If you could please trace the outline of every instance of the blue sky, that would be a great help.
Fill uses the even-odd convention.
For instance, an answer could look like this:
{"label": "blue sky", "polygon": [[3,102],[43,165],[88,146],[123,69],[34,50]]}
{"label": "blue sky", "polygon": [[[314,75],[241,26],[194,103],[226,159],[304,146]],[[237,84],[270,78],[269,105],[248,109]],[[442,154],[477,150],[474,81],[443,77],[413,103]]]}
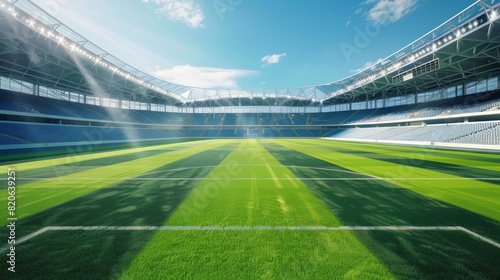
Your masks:
{"label": "blue sky", "polygon": [[78,33],[120,59],[144,72],[174,83],[191,86],[213,88],[274,89],[317,85],[342,79],[394,53],[442,23],[475,2],[471,0],[361,0],[354,1],[324,0],[108,0],[32,0]]}

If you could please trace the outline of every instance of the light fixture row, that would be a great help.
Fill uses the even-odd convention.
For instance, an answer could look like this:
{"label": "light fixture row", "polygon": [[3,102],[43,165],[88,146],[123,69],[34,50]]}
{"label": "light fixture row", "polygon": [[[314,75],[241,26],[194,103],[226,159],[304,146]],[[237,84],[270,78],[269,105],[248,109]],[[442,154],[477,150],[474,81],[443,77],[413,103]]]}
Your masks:
{"label": "light fixture row", "polygon": [[[405,56],[405,58],[394,62],[388,66],[374,71],[370,74],[366,75],[339,89],[329,95],[330,96],[337,96],[353,90],[367,84],[372,82],[377,79],[383,77],[387,74],[399,69],[403,66],[405,66],[429,54],[430,54],[452,42],[456,39],[458,39],[478,27],[481,23],[476,19],[452,31],[431,43],[426,45],[411,54]],[[494,22],[500,17],[496,10],[492,10],[486,13],[489,21],[490,22]]]}
{"label": "light fixture row", "polygon": [[0,4],[0,8],[6,10],[14,18],[22,22],[31,29],[43,36],[56,42],[70,51],[79,55],[91,61],[96,65],[98,65],[105,69],[126,79],[140,85],[161,93],[167,95],[172,95],[168,91],[161,88],[124,70],[110,62],[104,59],[104,57],[97,55],[88,50],[56,30],[58,28],[52,28],[24,13],[24,12],[17,9],[8,1],[2,1]]}

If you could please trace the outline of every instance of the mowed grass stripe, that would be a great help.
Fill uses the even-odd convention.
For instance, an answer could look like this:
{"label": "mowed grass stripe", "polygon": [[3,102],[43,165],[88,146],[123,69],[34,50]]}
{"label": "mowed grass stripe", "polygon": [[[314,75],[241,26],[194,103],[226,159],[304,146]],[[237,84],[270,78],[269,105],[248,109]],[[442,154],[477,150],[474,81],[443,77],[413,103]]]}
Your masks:
{"label": "mowed grass stripe", "polygon": [[[293,173],[282,165],[255,140],[245,140],[217,167],[207,176],[208,180],[201,183],[186,200],[169,220],[167,225],[247,225],[250,204],[253,225],[316,225],[335,226],[339,224],[320,201],[301,183],[276,179],[276,180],[259,181],[258,178],[294,178]],[[249,180],[232,180],[233,177],[238,178],[256,178]],[[226,178],[228,179],[214,181],[209,178]]]}
{"label": "mowed grass stripe", "polygon": [[[19,221],[21,231],[27,227],[66,226],[84,225],[91,226],[157,226],[164,224],[168,218],[182,202],[196,185],[196,181],[183,180],[158,182],[158,181],[140,181],[143,174],[134,178],[139,180],[127,180],[98,190],[25,218]],[[160,177],[173,177],[177,175],[188,177],[206,177],[210,171],[212,167],[203,167],[194,169],[182,168],[186,166],[192,166],[202,162],[212,165],[219,163],[228,152],[224,152],[208,149],[179,160],[166,164],[148,173]]]}
{"label": "mowed grass stripe", "polygon": [[[181,180],[160,182],[152,181],[128,180],[100,189],[25,218],[16,223],[17,246],[16,255],[22,256],[23,263],[16,275],[24,279],[75,279],[74,275],[79,275],[86,279],[114,279],[123,272],[143,249],[154,235],[153,231],[137,232],[137,228],[162,225],[185,199],[191,190],[196,187],[197,182]],[[155,175],[160,178],[167,177],[206,177],[213,166],[221,162],[229,152],[222,149],[212,148],[162,166],[143,176]],[[19,243],[25,238],[45,228],[65,229],[81,225],[86,226],[85,230],[51,232],[50,230],[35,236],[24,243]],[[9,279],[10,271],[0,269],[0,279]],[[125,230],[113,231],[112,228],[132,228],[135,230]],[[197,168],[184,168],[196,165]],[[94,231],[97,225],[101,230]],[[197,165],[202,162],[206,167]],[[237,146],[236,142],[228,146]],[[142,175],[135,178],[140,179]]]}
{"label": "mowed grass stripe", "polygon": [[168,149],[163,147],[164,148],[119,155],[110,156],[102,158],[92,159],[73,162],[29,170],[18,170],[18,183],[22,185],[45,179],[62,176],[69,174],[88,170],[102,167],[103,166],[115,164],[162,153],[175,149],[177,147],[173,147]]}
{"label": "mowed grass stripe", "polygon": [[[403,167],[399,164],[373,159],[343,152],[339,152],[334,149],[338,142],[321,140],[304,140],[300,141],[280,140],[275,140],[276,143],[289,148],[360,173],[382,178],[395,185],[406,188],[429,197],[437,199],[499,221],[500,221],[500,189],[497,185],[485,182],[471,180],[459,184],[454,180],[447,181],[445,180],[434,181],[424,180],[390,180],[391,177],[402,178],[460,178],[460,177],[440,172],[437,170],[429,170],[424,167]],[[355,151],[357,145],[353,143],[349,148]]]}
{"label": "mowed grass stripe", "polygon": [[[449,181],[464,179],[471,180],[470,184],[477,184],[473,180],[479,181],[498,186],[498,180],[500,177],[500,172],[473,167],[456,160],[453,164],[449,163],[431,161],[426,159],[411,158],[411,154],[415,155],[419,152],[409,153],[396,153],[394,152],[386,154],[385,151],[378,150],[375,146],[370,149],[351,145],[346,146],[338,145],[330,145],[324,146],[329,142],[324,143],[318,147],[353,156],[359,156],[367,159],[374,160],[384,167],[384,163],[394,164],[399,166],[398,170],[386,171],[384,178],[425,178],[429,179],[438,178],[442,174],[446,174],[440,179],[453,179]],[[468,157],[474,158],[476,153],[470,153]],[[468,189],[468,183],[460,185]],[[489,191],[483,190],[483,194]],[[494,190],[493,195],[498,192]],[[415,149],[420,150],[417,146]],[[418,176],[426,174],[426,176]],[[492,177],[492,180],[487,179]]]}
{"label": "mowed grass stripe", "polygon": [[300,231],[162,231],[155,234],[148,246],[119,279],[276,279],[397,279],[377,259],[368,253],[350,232]]}
{"label": "mowed grass stripe", "polygon": [[[334,147],[334,151],[352,153],[377,160],[386,161],[412,167],[424,167],[427,169],[439,170],[439,172],[460,176],[465,176],[468,178],[476,178],[480,181],[487,181],[491,183],[500,184],[494,180],[486,180],[482,178],[494,178],[498,179],[500,176],[500,160],[495,164],[491,162],[478,162],[480,157],[481,153],[468,153],[468,160],[459,160],[452,158],[444,159],[442,156],[438,158],[425,154],[421,148],[415,147],[413,151],[405,150],[399,151],[395,150],[379,149],[376,145],[370,144],[370,146],[366,145],[354,145],[355,149],[345,143],[340,143]],[[455,151],[447,151],[452,155]]]}
{"label": "mowed grass stripe", "polygon": [[[461,226],[496,239],[500,234],[500,227],[497,221],[467,210],[415,192],[409,189],[403,188],[383,180],[361,181],[343,177],[342,171],[348,171],[340,166],[297,151],[284,151],[276,144],[266,144],[266,148],[281,162],[296,166],[300,164],[306,164],[311,167],[289,167],[294,174],[303,178],[317,177],[328,178],[324,180],[303,180],[308,187],[341,220],[343,224],[354,226]],[[330,178],[341,178],[341,180],[327,180]],[[332,168],[323,168],[330,165]]]}
{"label": "mowed grass stripe", "polygon": [[19,171],[17,172],[22,172],[35,169],[51,167],[59,165],[75,163],[90,160],[107,158],[115,156],[138,153],[165,148],[180,147],[186,145],[193,144],[190,142],[180,142],[176,143],[171,143],[162,145],[146,146],[148,147],[130,148],[106,152],[88,153],[84,153],[75,150],[72,154],[60,157],[48,159],[44,159],[33,161],[28,160],[24,162],[9,164],[5,164],[0,166],[0,170],[5,170],[10,167],[14,167]]}
{"label": "mowed grass stripe", "polygon": [[[353,178],[345,178],[342,180],[304,181],[311,191],[321,199],[343,224],[355,226],[378,226],[397,225],[405,227],[420,226],[453,227],[460,226],[494,240],[492,244],[474,236],[441,231],[377,232],[353,232],[358,239],[400,279],[497,279],[500,273],[495,262],[500,258],[500,250],[496,248],[500,234],[500,227],[497,221],[491,219],[464,209],[417,193],[382,180],[358,181]],[[338,165],[298,151],[285,149],[272,141],[265,141],[265,146],[280,162],[288,164],[296,176],[303,178],[342,178],[351,171]]]}
{"label": "mowed grass stripe", "polygon": [[336,141],[338,147],[348,147],[355,145],[360,150],[371,149],[387,155],[394,155],[398,156],[405,155],[410,161],[413,159],[425,159],[425,160],[451,164],[458,164],[487,170],[500,172],[500,162],[499,158],[500,154],[492,152],[486,152],[464,151],[447,149],[416,147],[385,144],[382,143],[378,144],[355,142]]}
{"label": "mowed grass stripe", "polygon": [[[193,231],[179,231],[157,232],[149,244],[122,276],[122,279],[154,278],[181,279],[257,279],[295,278],[330,279],[336,277],[350,279],[390,279],[394,278],[387,268],[362,245],[351,232],[240,231],[208,231],[203,232]],[[271,176],[290,178],[294,178],[294,174],[282,165],[255,140],[245,140],[217,167],[213,169],[207,178],[228,178],[215,185],[213,181],[201,182],[198,186],[165,224],[171,226],[319,226],[340,226],[339,222],[319,199],[314,196],[301,181],[263,181],[251,179]],[[250,179],[245,181],[240,180],[232,181],[231,177]]]}
{"label": "mowed grass stripe", "polygon": [[[235,140],[207,140],[202,143],[198,142],[180,145],[179,150],[163,153],[157,155],[102,167],[101,168],[88,170],[25,185],[17,187],[16,202],[16,217],[21,218],[25,217],[91,192],[123,181],[127,178],[134,177],[168,164],[206,150],[227,144]],[[0,217],[1,221],[0,224],[6,224],[7,212],[1,212]],[[5,194],[0,199],[0,203],[7,204],[7,198]],[[72,178],[89,178],[89,180],[79,181],[72,180]],[[127,153],[128,149],[123,152]],[[106,180],[99,179],[106,178]]]}
{"label": "mowed grass stripe", "polygon": [[[325,140],[321,140],[315,139],[315,146],[321,148],[335,152],[349,151],[353,153],[371,155],[373,159],[377,159],[377,155],[381,160],[386,159],[400,160],[398,164],[403,165],[407,165],[418,168],[419,167],[425,168],[425,162],[438,166],[441,162],[443,167],[452,166],[457,168],[466,167],[472,170],[478,170],[478,173],[482,172],[495,175],[490,177],[500,177],[500,160],[493,161],[494,155],[488,153],[447,150],[440,151],[440,156],[435,156],[427,153],[428,149],[417,147],[401,147],[401,150],[397,150],[397,146],[392,147],[384,144],[378,144]],[[411,174],[410,169],[404,169],[406,175]],[[461,159],[453,158],[455,154],[460,154]],[[450,158],[445,158],[447,153]],[[403,174],[403,170],[398,173]]]}

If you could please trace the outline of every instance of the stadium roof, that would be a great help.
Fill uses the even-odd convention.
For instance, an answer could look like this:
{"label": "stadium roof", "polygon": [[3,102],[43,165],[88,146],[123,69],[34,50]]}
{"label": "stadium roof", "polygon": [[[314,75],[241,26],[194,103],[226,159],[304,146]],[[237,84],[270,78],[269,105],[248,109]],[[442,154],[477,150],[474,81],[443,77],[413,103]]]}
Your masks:
{"label": "stadium roof", "polygon": [[351,76],[331,83],[306,87],[265,90],[223,89],[206,89],[174,84],[154,77],[138,70],[92,43],[28,0],[10,1],[0,0],[0,56],[0,75],[52,88],[103,97],[182,106],[263,105],[316,106],[373,99],[442,88],[468,81],[480,80],[500,72],[500,41],[499,12],[500,0],[488,1],[478,1],[430,32],[374,65]]}

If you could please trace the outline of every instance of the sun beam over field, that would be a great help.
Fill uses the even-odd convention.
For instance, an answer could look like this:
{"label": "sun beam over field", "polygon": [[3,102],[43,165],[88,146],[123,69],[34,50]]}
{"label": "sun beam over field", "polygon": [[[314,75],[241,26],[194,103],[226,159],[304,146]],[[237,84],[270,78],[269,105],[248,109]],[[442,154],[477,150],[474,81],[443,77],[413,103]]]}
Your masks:
{"label": "sun beam over field", "polygon": [[425,1],[421,0],[294,1],[176,0],[97,0],[75,1],[51,0],[0,0],[0,279],[329,279],[500,279],[500,44],[500,0]]}

